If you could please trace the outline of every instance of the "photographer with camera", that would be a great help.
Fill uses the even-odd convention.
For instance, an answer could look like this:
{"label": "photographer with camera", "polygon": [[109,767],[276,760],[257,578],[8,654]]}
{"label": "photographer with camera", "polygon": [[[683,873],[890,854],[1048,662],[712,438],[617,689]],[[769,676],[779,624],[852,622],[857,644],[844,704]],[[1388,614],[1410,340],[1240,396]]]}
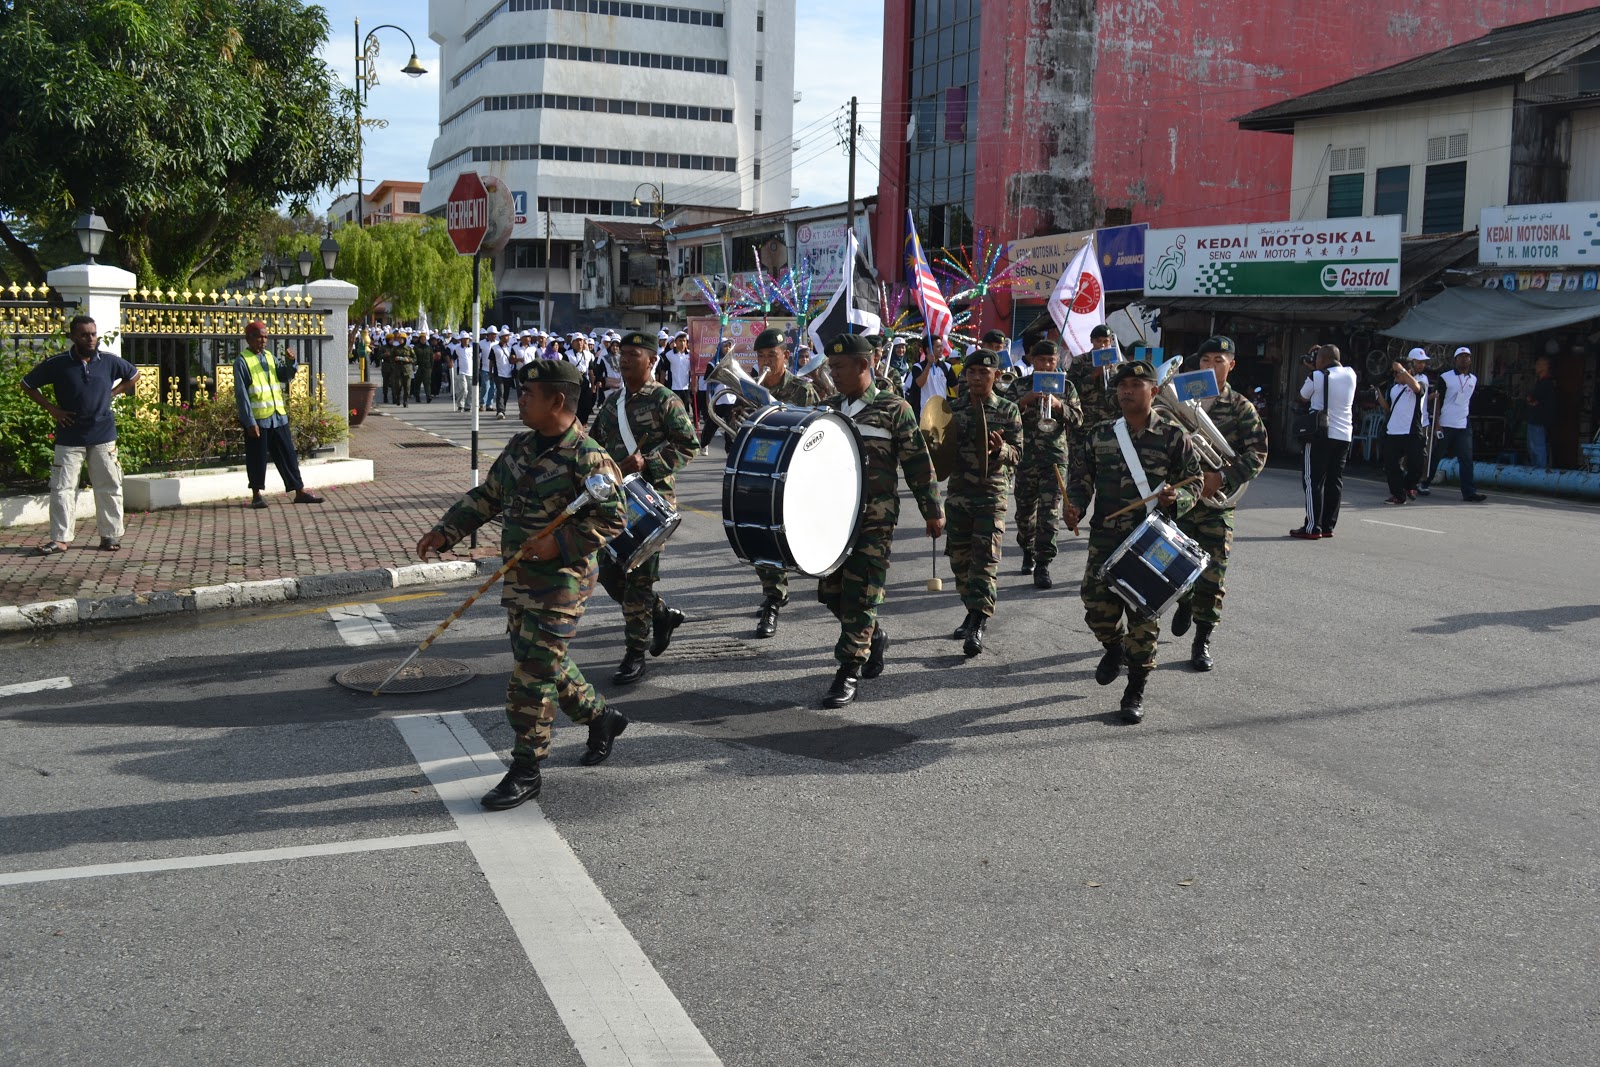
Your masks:
{"label": "photographer with camera", "polygon": [[1404,363],[1397,361],[1392,364],[1393,381],[1386,391],[1379,391],[1379,403],[1388,414],[1383,452],[1386,475],[1390,496],[1385,499],[1386,504],[1403,505],[1416,496],[1419,484],[1425,475],[1425,456],[1426,436],[1430,431],[1431,419],[1426,407],[1428,379],[1424,371],[1430,356],[1421,347],[1411,349]]}
{"label": "photographer with camera", "polygon": [[1309,402],[1311,414],[1323,416],[1316,420],[1320,427],[1312,432],[1305,445],[1303,467],[1306,507],[1305,521],[1301,527],[1290,531],[1290,537],[1306,540],[1332,537],[1338,518],[1342,497],[1342,477],[1353,437],[1353,407],[1357,389],[1357,375],[1353,369],[1343,366],[1340,350],[1334,345],[1315,346],[1301,358],[1303,363],[1314,368],[1301,387],[1300,397]]}

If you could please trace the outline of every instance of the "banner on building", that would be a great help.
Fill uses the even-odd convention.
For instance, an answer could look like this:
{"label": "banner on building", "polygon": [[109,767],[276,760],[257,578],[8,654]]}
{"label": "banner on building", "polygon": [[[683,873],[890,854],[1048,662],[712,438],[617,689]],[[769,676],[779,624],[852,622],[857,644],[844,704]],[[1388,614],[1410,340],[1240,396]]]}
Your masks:
{"label": "banner on building", "polygon": [[1144,290],[1146,296],[1259,297],[1398,296],[1400,275],[1400,216],[1370,217],[1172,229],[1148,230],[1145,239]]}
{"label": "banner on building", "polygon": [[1481,265],[1567,267],[1582,267],[1600,264],[1600,201],[1483,208],[1480,214],[1479,239],[1479,261]]}
{"label": "banner on building", "polygon": [[1074,257],[1095,232],[1091,229],[1012,241],[1006,247],[1006,258],[1016,265],[1011,276],[1014,280],[1012,291],[1014,299],[1026,301],[1045,300],[1050,294]]}
{"label": "banner on building", "polygon": [[1105,289],[1109,292],[1142,290],[1144,285],[1144,265],[1147,224],[1139,224],[1102,228],[1096,232],[1096,242]]}
{"label": "banner on building", "polygon": [[783,331],[793,345],[797,334],[795,319],[782,317],[758,318],[732,318],[723,331],[717,316],[690,316],[688,326],[693,372],[697,376],[702,373],[716,353],[719,337],[734,341],[733,351],[749,370],[754,367],[754,340],[763,330],[770,328]]}

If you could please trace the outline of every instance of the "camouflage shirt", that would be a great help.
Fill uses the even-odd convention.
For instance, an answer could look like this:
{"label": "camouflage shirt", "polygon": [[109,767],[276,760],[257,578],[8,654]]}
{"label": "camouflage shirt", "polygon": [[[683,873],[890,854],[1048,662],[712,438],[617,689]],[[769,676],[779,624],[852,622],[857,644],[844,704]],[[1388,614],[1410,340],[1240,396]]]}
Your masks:
{"label": "camouflage shirt", "polygon": [[786,370],[783,378],[776,387],[770,390],[777,402],[800,407],[816,407],[819,402],[816,389],[810,381],[792,374]]}
{"label": "camouflage shirt", "polygon": [[[1016,466],[1022,446],[1022,419],[1015,403],[992,393],[983,405],[980,419],[978,406],[969,394],[953,402],[951,420],[946,432],[954,437],[956,444],[955,462],[949,480],[947,494],[951,501],[976,502],[1005,501],[1008,487],[1008,471]],[[986,434],[1000,431],[1003,441],[997,454],[990,451]]]}
{"label": "camouflage shirt", "polygon": [[1051,415],[1057,426],[1048,434],[1042,433],[1039,428],[1041,406],[1038,397],[1026,403],[1021,399],[1033,390],[1033,374],[1014,381],[1008,396],[1020,409],[1023,426],[1022,463],[1060,461],[1065,457],[1067,450],[1067,433],[1082,426],[1083,412],[1076,389],[1071,381],[1067,380],[1065,391],[1059,398],[1063,410]]}
{"label": "camouflage shirt", "polygon": [[[680,399],[668,387],[652,381],[645,384],[625,401],[628,423],[639,453],[645,460],[641,475],[670,500],[674,498],[674,475],[691,461],[699,447],[694,427]],[[610,394],[596,408],[589,432],[616,462],[621,463],[630,454],[620,431],[617,414],[618,391]]]}
{"label": "camouflage shirt", "polygon": [[[1123,459],[1112,421],[1103,422],[1088,431],[1085,448],[1073,451],[1067,484],[1069,501],[1082,513],[1092,494],[1095,506],[1090,525],[1093,538],[1119,542],[1145,520],[1148,511],[1141,506],[1108,523],[1104,517],[1141,498],[1141,494]],[[1152,493],[1163,483],[1174,484],[1201,473],[1183,429],[1159,410],[1153,410],[1144,432],[1129,434]],[[1183,515],[1194,506],[1199,483],[1179,489],[1174,515]]]}
{"label": "camouflage shirt", "polygon": [[[537,436],[530,431],[514,436],[491,467],[484,481],[451,507],[434,528],[451,546],[497,515],[502,520],[501,553],[507,559],[557,517],[583,490],[586,477],[601,472],[620,484],[621,475],[614,463],[576,422],[553,445],[536,454]],[[502,604],[523,608],[554,634],[571,637],[597,580],[596,550],[624,529],[623,503],[619,494],[608,500],[588,503],[552,535],[560,547],[560,559],[520,561],[503,584]]]}
{"label": "camouflage shirt", "polygon": [[[1255,405],[1243,395],[1225,384],[1219,396],[1201,401],[1201,405],[1236,454],[1237,459],[1224,468],[1224,483],[1221,491],[1224,496],[1229,495],[1260,474],[1266,463],[1268,452],[1268,436]],[[1196,507],[1208,507],[1201,501]]]}
{"label": "camouflage shirt", "polygon": [[[924,519],[943,517],[930,457],[921,431],[908,403],[901,397],[883,390],[873,382],[859,400],[865,406],[848,413],[860,433],[863,452],[864,482],[862,532],[882,533],[895,527],[899,514],[899,470],[903,472]],[[823,401],[823,406],[843,413],[847,404],[854,405],[841,394],[835,394]]]}
{"label": "camouflage shirt", "polygon": [[1117,399],[1115,387],[1105,384],[1105,369],[1093,367],[1087,354],[1074,360],[1068,371],[1068,382],[1073,385],[1078,396],[1082,415],[1078,435],[1084,436],[1101,422],[1121,418],[1121,411]]}

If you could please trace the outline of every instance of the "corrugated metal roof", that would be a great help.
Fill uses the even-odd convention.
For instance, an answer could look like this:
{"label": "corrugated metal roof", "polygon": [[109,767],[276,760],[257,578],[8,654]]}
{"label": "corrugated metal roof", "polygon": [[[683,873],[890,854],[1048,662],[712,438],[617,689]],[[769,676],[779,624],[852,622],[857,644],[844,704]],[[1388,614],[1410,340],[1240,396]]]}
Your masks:
{"label": "corrugated metal roof", "polygon": [[1446,95],[1506,83],[1532,80],[1568,59],[1600,46],[1600,6],[1586,11],[1502,27],[1483,36],[1323,88],[1259,108],[1233,120],[1243,129],[1291,133],[1296,120],[1393,104],[1397,101]]}

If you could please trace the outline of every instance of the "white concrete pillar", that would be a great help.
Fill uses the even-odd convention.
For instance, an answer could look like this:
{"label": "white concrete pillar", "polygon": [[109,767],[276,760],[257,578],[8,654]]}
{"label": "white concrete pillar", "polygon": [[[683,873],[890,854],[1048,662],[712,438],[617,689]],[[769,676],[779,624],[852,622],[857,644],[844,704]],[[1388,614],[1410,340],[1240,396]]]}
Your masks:
{"label": "white concrete pillar", "polygon": [[[326,279],[303,285],[281,287],[273,291],[281,294],[308,295],[312,298],[312,308],[328,308],[332,312],[323,319],[324,331],[332,338],[324,343],[322,366],[327,407],[340,417],[348,430],[350,408],[349,395],[348,310],[359,294],[357,286],[340,280]],[[340,458],[349,457],[349,438],[335,445],[333,455]]]}
{"label": "white concrete pillar", "polygon": [[68,303],[76,302],[78,306],[72,314],[87,314],[94,319],[99,332],[101,348],[121,356],[121,302],[129,291],[137,285],[137,275],[113,265],[84,263],[61,267],[46,273],[47,284]]}

